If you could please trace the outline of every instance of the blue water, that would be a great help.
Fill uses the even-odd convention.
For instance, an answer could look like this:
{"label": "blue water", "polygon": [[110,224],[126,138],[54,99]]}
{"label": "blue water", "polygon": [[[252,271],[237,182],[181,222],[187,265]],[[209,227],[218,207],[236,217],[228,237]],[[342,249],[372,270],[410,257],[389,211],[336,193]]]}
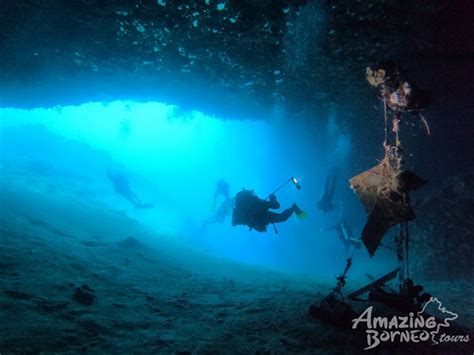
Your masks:
{"label": "blue water", "polygon": [[[75,194],[88,203],[119,212],[138,221],[157,233],[211,255],[246,264],[262,266],[274,270],[331,279],[343,270],[346,258],[354,256],[353,278],[370,270],[379,275],[394,266],[396,260],[392,252],[382,249],[372,261],[364,250],[345,250],[334,231],[322,232],[344,218],[351,224],[355,235],[359,235],[365,221],[365,214],[360,203],[349,187],[352,137],[341,124],[344,113],[333,109],[325,117],[294,122],[276,105],[272,120],[263,121],[253,117],[241,120],[210,116],[203,112],[185,111],[170,103],[116,101],[107,103],[96,102],[73,106],[24,110],[3,108],[0,112],[2,125],[0,129],[1,168],[16,169],[34,179],[50,180],[54,189]],[[270,225],[266,233],[251,231],[245,226],[232,227],[228,215],[223,223],[211,224],[201,233],[203,222],[212,215],[213,195],[217,180],[222,179],[228,181],[232,197],[243,188],[254,190],[259,197],[265,198],[278,186],[292,176],[297,177],[302,187],[300,191],[288,184],[276,194],[283,210],[296,202],[310,217],[299,221],[294,215],[286,222],[277,225],[278,235]],[[126,176],[138,198],[155,206],[151,209],[138,209],[115,192],[107,176],[107,168],[112,166]],[[327,175],[334,169],[338,170],[334,211],[324,214],[315,207],[321,196]]]}

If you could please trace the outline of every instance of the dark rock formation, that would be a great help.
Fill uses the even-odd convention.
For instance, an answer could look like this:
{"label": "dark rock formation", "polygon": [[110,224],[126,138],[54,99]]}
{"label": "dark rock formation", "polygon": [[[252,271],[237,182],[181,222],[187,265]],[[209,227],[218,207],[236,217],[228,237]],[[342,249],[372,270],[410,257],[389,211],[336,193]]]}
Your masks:
{"label": "dark rock formation", "polygon": [[414,272],[419,273],[419,277],[431,280],[474,279],[474,189],[474,174],[470,173],[449,179],[417,208],[417,219],[411,228],[411,252],[410,263]]}
{"label": "dark rock formation", "polygon": [[[52,0],[3,1],[0,11],[0,106],[37,107],[78,104],[91,101],[110,101],[120,99],[162,101],[180,106],[183,116],[189,110],[196,110],[228,119],[270,119],[276,107],[282,107],[292,118],[308,122],[326,119],[329,106],[335,104],[343,113],[340,124],[353,134],[357,143],[359,166],[373,162],[375,155],[364,157],[365,151],[379,144],[378,136],[366,134],[368,129],[381,126],[380,113],[373,108],[378,104],[371,89],[364,79],[365,67],[390,59],[401,65],[420,86],[433,92],[433,103],[427,116],[434,131],[452,132],[452,141],[470,148],[471,134],[459,123],[472,117],[471,97],[474,93],[474,67],[472,61],[474,50],[473,2],[436,0],[428,2],[388,0],[349,1],[269,0],[202,0],[185,3],[175,0],[132,1],[90,0],[60,1]],[[427,151],[441,146],[437,140]],[[444,121],[447,116],[457,116],[457,120]],[[361,168],[354,166],[354,173]]]}
{"label": "dark rock formation", "polygon": [[83,305],[89,306],[93,304],[95,302],[96,298],[94,294],[94,290],[92,289],[88,286],[84,284],[80,287],[76,287],[75,291],[73,295],[73,299],[74,301]]}
{"label": "dark rock formation", "polygon": [[9,298],[17,300],[29,300],[33,298],[34,296],[30,294],[15,290],[6,290],[2,292],[7,295]]}
{"label": "dark rock formation", "polygon": [[[469,23],[471,6],[465,1],[461,7],[456,2],[360,1],[257,0],[197,1],[186,3],[174,0],[152,1],[110,1],[78,0],[73,2],[49,0],[35,1],[5,1],[0,8],[0,64],[2,68],[0,93],[4,102],[22,105],[59,104],[119,98],[168,99],[175,103],[213,113],[219,109],[229,116],[245,116],[247,112],[269,114],[273,103],[283,100],[288,108],[321,107],[330,102],[370,105],[368,89],[363,79],[364,68],[385,59],[394,59],[404,65],[419,60],[421,69],[434,58],[449,56],[469,57],[474,49]],[[459,60],[456,68],[445,68],[445,79],[450,79],[453,70],[465,65]],[[179,95],[186,89],[186,99]],[[44,91],[44,87],[52,87],[53,91]],[[205,98],[212,102],[205,107]]]}
{"label": "dark rock formation", "polygon": [[132,250],[135,250],[144,249],[145,247],[139,240],[133,237],[128,237],[123,240],[117,243],[118,246],[124,248]]}
{"label": "dark rock formation", "polygon": [[338,299],[332,295],[329,295],[320,302],[312,303],[308,310],[309,315],[315,318],[334,325],[344,327],[350,327],[352,319],[357,315],[353,310],[350,305]]}

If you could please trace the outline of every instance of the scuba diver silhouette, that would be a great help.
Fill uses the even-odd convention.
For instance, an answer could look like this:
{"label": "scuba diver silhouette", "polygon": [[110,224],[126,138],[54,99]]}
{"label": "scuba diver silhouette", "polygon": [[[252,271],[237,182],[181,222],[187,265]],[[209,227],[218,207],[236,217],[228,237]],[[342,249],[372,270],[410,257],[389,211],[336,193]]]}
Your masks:
{"label": "scuba diver silhouette", "polygon": [[221,179],[216,182],[216,188],[214,194],[213,203],[213,207],[214,209],[216,203],[220,196],[225,200],[230,200],[230,189],[229,184],[223,179]]}
{"label": "scuba diver silhouette", "polygon": [[304,213],[296,204],[280,213],[269,211],[269,209],[277,209],[281,207],[274,193],[271,194],[267,200],[260,199],[253,191],[244,189],[235,196],[235,202],[232,217],[232,226],[244,225],[259,232],[266,232],[266,228],[268,224],[280,223],[286,221],[294,213],[298,215],[303,215]]}
{"label": "scuba diver silhouette", "polygon": [[321,199],[317,202],[317,206],[324,214],[334,209],[333,201],[335,192],[336,180],[336,172],[334,171],[327,176],[323,193]]}
{"label": "scuba diver silhouette", "polygon": [[[211,209],[215,210],[213,214],[205,220],[201,229],[202,234],[209,224],[220,223],[224,222],[225,218],[232,212],[232,207],[234,199],[230,197],[230,191],[229,184],[225,180],[221,179],[216,183],[216,188]],[[219,199],[222,199],[222,201],[216,210],[215,207]]]}
{"label": "scuba diver silhouette", "polygon": [[124,198],[131,203],[138,209],[147,209],[152,208],[155,206],[150,203],[142,203],[141,201],[131,188],[128,179],[124,175],[113,169],[109,166],[107,169],[107,175],[109,179],[112,183],[116,193]]}
{"label": "scuba diver silhouette", "polygon": [[339,223],[334,226],[324,229],[323,232],[329,231],[332,230],[336,230],[339,238],[343,244],[346,250],[350,248],[350,246],[354,246],[357,250],[361,247],[361,243],[360,239],[353,238],[353,234],[352,229],[345,219],[342,219]]}

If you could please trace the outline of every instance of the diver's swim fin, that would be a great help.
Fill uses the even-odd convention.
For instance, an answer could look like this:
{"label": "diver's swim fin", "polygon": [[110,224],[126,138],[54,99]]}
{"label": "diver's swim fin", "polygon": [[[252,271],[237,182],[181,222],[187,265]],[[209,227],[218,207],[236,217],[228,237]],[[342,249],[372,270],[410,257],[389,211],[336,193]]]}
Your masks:
{"label": "diver's swim fin", "polygon": [[309,217],[309,215],[300,208],[295,204],[294,203],[293,207],[296,217],[300,220],[305,219]]}
{"label": "diver's swim fin", "polygon": [[302,212],[298,214],[297,212],[296,217],[300,220],[302,220],[308,218],[309,216],[306,212],[302,211]]}

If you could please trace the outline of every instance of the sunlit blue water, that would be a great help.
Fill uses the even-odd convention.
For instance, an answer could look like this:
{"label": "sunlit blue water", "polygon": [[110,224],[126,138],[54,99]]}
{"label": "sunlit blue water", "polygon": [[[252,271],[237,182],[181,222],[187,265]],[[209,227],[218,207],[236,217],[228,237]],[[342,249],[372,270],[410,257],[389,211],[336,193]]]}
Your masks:
{"label": "sunlit blue water", "polygon": [[[208,253],[240,262],[288,272],[306,273],[323,277],[333,277],[344,268],[345,259],[354,253],[344,249],[335,232],[321,232],[344,217],[350,222],[357,236],[365,220],[364,210],[348,186],[348,163],[351,158],[351,136],[341,125],[339,117],[344,114],[334,110],[318,121],[325,124],[294,123],[277,107],[272,121],[246,120],[228,120],[224,117],[212,117],[200,112],[184,111],[175,106],[155,102],[145,103],[116,101],[109,103],[87,103],[83,105],[32,110],[0,109],[1,121],[1,167],[15,167],[34,178],[50,179],[55,188],[65,192],[72,190],[82,198],[104,208],[118,211],[139,221],[158,233],[183,242]],[[288,222],[278,224],[278,235],[270,225],[267,233],[258,233],[243,226],[231,227],[229,215],[223,223],[211,224],[201,233],[203,221],[213,213],[212,204],[216,181],[223,178],[229,183],[232,196],[243,188],[252,189],[263,199],[277,187],[291,176],[299,178],[302,187],[299,191],[290,184],[277,193],[282,209],[296,203],[310,215],[303,221],[292,216]],[[115,192],[106,172],[110,165],[127,177],[134,191],[143,201],[153,203],[154,209],[137,209]],[[327,174],[334,168],[338,169],[335,210],[324,215],[315,206],[322,192]],[[354,273],[376,266],[378,274],[394,265],[394,257],[382,250],[377,260],[369,260],[365,251],[361,249],[355,255]]]}

